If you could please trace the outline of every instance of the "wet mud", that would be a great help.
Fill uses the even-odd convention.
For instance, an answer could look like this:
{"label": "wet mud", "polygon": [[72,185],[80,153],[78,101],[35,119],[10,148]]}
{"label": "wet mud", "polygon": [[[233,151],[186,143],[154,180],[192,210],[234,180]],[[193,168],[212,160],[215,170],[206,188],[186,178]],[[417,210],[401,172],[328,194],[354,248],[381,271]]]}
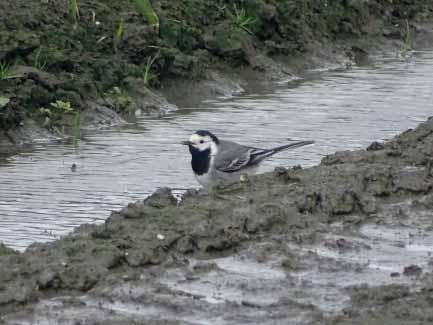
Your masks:
{"label": "wet mud", "polygon": [[206,194],[192,190],[186,193],[180,202],[166,189],[161,189],[145,200],[141,200],[113,213],[103,225],[84,225],[62,239],[48,244],[34,244],[23,253],[18,254],[4,247],[0,250],[0,310],[4,324],[78,324],[266,324],[339,324],[428,323],[432,321],[431,307],[433,232],[432,214],[433,198],[433,118],[410,130],[385,143],[372,143],[366,150],[339,152],[325,157],[320,165],[312,168],[282,168]]}

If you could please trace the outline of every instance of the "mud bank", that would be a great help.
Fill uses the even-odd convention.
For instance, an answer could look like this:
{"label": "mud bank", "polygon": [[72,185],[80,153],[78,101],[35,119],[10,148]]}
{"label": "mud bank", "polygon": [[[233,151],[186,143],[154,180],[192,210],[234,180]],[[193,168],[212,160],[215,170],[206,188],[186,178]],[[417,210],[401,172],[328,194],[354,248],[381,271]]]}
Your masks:
{"label": "mud bank", "polygon": [[433,242],[432,220],[433,184],[433,118],[413,130],[409,130],[386,143],[373,143],[365,150],[337,153],[326,157],[319,166],[307,169],[297,168],[290,169],[278,168],[274,172],[254,177],[245,182],[216,190],[210,195],[189,191],[178,203],[168,189],[161,189],[147,199],[130,204],[120,211],[112,213],[104,225],[84,225],[63,239],[47,244],[35,244],[19,255],[3,246],[0,251],[0,310],[4,324],[51,323],[55,321],[64,324],[88,323],[223,324],[288,324],[317,323],[342,324],[356,321],[361,324],[431,322],[431,282]]}
{"label": "mud bank", "polygon": [[[152,2],[160,22],[159,28],[151,27],[130,1],[109,4],[95,0],[80,0],[75,10],[67,0],[45,1],[5,0],[0,5],[0,61],[2,65],[0,76],[0,143],[2,147],[40,140],[54,140],[64,138],[65,134],[78,137],[77,129],[95,129],[125,122],[122,118],[137,114],[162,114],[177,107],[173,104],[192,105],[203,99],[242,92],[249,82],[289,79],[305,69],[332,65],[345,66],[364,58],[373,47],[378,44],[404,52],[415,46],[430,44],[432,28],[428,25],[431,21],[433,5],[420,0],[409,4],[405,1],[337,1],[329,2],[305,1],[300,4],[295,1],[219,1],[189,0],[169,1],[161,0]],[[188,93],[194,101],[185,103],[183,93]]]}

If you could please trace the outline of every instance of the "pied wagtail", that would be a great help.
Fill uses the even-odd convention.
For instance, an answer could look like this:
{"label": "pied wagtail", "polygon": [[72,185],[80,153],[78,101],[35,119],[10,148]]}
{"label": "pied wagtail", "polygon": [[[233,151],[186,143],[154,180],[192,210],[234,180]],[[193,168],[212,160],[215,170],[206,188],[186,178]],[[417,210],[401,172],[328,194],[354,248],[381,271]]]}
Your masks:
{"label": "pied wagtail", "polygon": [[250,175],[256,172],[258,165],[265,159],[275,154],[284,150],[297,148],[314,143],[313,141],[302,141],[284,145],[269,149],[263,149],[241,145],[231,141],[219,140],[215,135],[208,131],[204,130],[200,130],[193,133],[188,141],[183,141],[182,144],[189,146],[189,150],[191,154],[191,165],[195,176],[198,181],[206,190],[218,184],[228,184],[240,181],[240,176],[244,174]]}

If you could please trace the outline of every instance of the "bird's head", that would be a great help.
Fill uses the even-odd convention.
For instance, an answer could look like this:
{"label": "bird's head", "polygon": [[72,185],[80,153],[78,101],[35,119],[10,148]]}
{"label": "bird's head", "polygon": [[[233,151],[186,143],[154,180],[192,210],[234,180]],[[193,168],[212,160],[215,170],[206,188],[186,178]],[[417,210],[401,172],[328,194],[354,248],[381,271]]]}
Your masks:
{"label": "bird's head", "polygon": [[184,145],[188,145],[191,153],[196,152],[203,152],[209,150],[210,155],[215,155],[218,149],[219,141],[217,137],[210,132],[205,130],[199,130],[191,135],[188,141],[183,141],[182,144]]}

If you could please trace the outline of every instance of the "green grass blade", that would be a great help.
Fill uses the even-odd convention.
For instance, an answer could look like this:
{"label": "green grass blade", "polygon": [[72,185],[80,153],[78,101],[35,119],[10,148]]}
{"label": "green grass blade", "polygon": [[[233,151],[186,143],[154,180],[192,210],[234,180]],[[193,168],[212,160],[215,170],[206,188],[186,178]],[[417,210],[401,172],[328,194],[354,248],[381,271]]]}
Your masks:
{"label": "green grass blade", "polygon": [[138,12],[144,16],[150,26],[152,26],[159,30],[159,18],[153,8],[149,0],[134,0],[134,2]]}

